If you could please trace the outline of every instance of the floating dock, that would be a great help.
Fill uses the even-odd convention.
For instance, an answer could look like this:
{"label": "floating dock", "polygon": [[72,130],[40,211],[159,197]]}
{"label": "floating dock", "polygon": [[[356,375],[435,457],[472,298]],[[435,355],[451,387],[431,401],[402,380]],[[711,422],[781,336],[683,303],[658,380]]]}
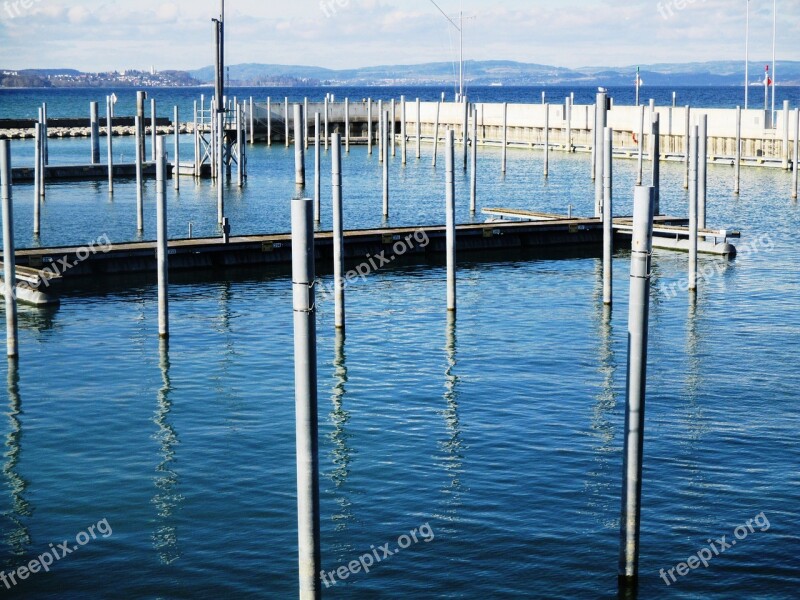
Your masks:
{"label": "floating dock", "polygon": [[[114,244],[90,252],[84,247],[64,247],[25,249],[16,252],[19,290],[29,290],[19,294],[20,300],[35,304],[56,303],[61,289],[101,285],[104,279],[122,275],[156,272],[156,242],[149,241]],[[603,231],[602,221],[594,218],[574,218],[537,212],[541,219],[526,221],[508,221],[458,225],[456,238],[458,256],[479,260],[524,253],[535,254],[537,250],[549,255],[599,251],[602,245]],[[286,233],[232,237],[226,244],[222,237],[170,240],[169,245],[170,271],[197,271],[206,274],[218,271],[223,278],[225,269],[246,266],[275,266],[288,268],[291,263],[291,234]],[[445,226],[421,226],[417,227],[385,228],[347,231],[344,235],[345,259],[352,264],[363,262],[371,256],[381,267],[412,260],[436,260],[445,254]],[[319,232],[315,234],[317,269],[319,273],[327,273],[333,266],[333,241],[331,232]],[[687,219],[658,215],[655,226],[667,240],[688,237]],[[630,218],[615,219],[615,241],[618,247],[629,247]],[[735,256],[736,249],[725,241],[714,245],[714,255]],[[709,230],[702,235],[719,235],[720,231]],[[31,291],[40,293],[28,300]]]}
{"label": "floating dock", "polygon": [[[108,165],[104,164],[88,165],[49,165],[44,168],[44,177],[46,182],[67,181],[85,181],[108,180]],[[14,183],[32,183],[34,179],[34,167],[18,167],[12,169],[12,176]],[[136,163],[113,164],[113,178],[136,178]],[[143,177],[156,178],[156,164],[152,162],[143,163],[142,173]],[[172,178],[173,165],[167,162],[167,177]]]}

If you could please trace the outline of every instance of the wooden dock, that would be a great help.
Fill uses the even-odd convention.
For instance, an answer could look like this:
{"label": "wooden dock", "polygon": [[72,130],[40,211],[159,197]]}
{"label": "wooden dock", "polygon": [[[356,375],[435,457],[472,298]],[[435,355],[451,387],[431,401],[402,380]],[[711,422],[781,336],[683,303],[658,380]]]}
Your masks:
{"label": "wooden dock", "polygon": [[[44,177],[46,182],[65,181],[95,181],[108,179],[108,164],[103,164],[88,165],[49,165],[45,167]],[[113,164],[113,175],[115,179],[136,178],[136,163]],[[12,176],[14,183],[32,183],[34,179],[34,167],[17,167],[12,169]],[[142,176],[148,178],[156,178],[156,163],[146,161],[143,165]],[[167,163],[167,177],[172,178],[173,165]]]}

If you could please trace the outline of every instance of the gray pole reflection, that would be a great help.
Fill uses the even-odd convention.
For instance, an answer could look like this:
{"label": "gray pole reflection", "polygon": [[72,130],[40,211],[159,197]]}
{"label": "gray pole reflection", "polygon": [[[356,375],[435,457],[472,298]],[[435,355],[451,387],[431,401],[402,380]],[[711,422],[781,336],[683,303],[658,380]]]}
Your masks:
{"label": "gray pole reflection", "polygon": [[[10,508],[2,513],[3,521],[3,529],[6,533],[4,539],[5,545],[9,548],[11,557],[20,557],[25,555],[26,549],[31,543],[30,533],[24,523],[25,518],[31,516],[33,511],[31,506],[23,496],[29,483],[16,471],[20,459],[22,431],[19,417],[21,413],[21,402],[19,392],[19,376],[17,359],[8,359],[8,370],[7,385],[9,402],[7,415],[9,423],[8,433],[5,437],[5,448],[3,470],[4,482],[11,499]],[[17,567],[15,563],[6,566]]]}
{"label": "gray pole reflection", "polygon": [[[610,417],[617,405],[617,394],[614,387],[617,363],[613,346],[612,307],[598,302],[595,315],[599,336],[598,359],[599,366],[598,370],[602,377],[602,382],[592,407],[589,436],[594,440],[593,451],[594,462],[588,473],[585,485],[589,509],[601,524],[605,522],[606,515],[613,514],[618,500],[610,487],[614,478],[612,471],[618,464],[617,460],[610,462],[616,449],[614,442],[615,429]],[[598,292],[602,295],[602,269],[598,262],[597,276],[598,280]]]}
{"label": "gray pole reflection", "polygon": [[183,498],[178,491],[179,477],[173,467],[176,460],[176,447],[179,442],[176,431],[169,421],[172,404],[170,398],[172,387],[170,378],[169,341],[162,338],[159,342],[160,362],[159,362],[162,378],[162,386],[157,393],[157,409],[153,420],[159,429],[154,435],[160,446],[161,461],[157,466],[154,481],[156,493],[152,500],[157,512],[157,522],[153,535],[153,545],[163,564],[169,564],[181,557],[175,515],[180,509]]}
{"label": "gray pole reflection", "polygon": [[[697,294],[689,294],[689,302],[687,324],[687,355],[688,365],[686,379],[686,401],[683,422],[688,435],[682,438],[681,444],[685,449],[688,455],[694,456],[697,445],[708,428],[704,420],[702,406],[698,403],[699,391],[702,381],[701,371],[700,344],[698,333],[698,317],[702,316],[702,312],[698,310]],[[692,485],[703,486],[703,471],[698,460],[693,459],[684,461],[687,468],[685,472]]]}
{"label": "gray pole reflection", "polygon": [[330,477],[337,495],[335,499],[337,510],[332,516],[336,531],[343,531],[347,529],[349,523],[353,520],[352,505],[347,492],[346,485],[350,470],[350,465],[354,451],[349,445],[350,435],[346,428],[350,420],[350,413],[344,409],[344,401],[348,376],[345,348],[345,334],[340,328],[335,331],[334,370],[334,384],[331,397],[332,405],[330,416],[333,429],[329,436],[332,443],[331,457],[334,467]]}
{"label": "gray pole reflection", "polygon": [[442,493],[447,496],[447,506],[446,511],[452,519],[460,505],[460,498],[463,488],[460,478],[463,471],[463,458],[466,447],[461,437],[461,431],[458,410],[458,387],[459,379],[455,372],[457,364],[457,349],[456,316],[452,311],[448,311],[446,327],[446,339],[445,350],[446,354],[445,389],[443,397],[445,401],[445,406],[442,413],[449,437],[439,443],[444,454],[443,459],[443,466],[449,479],[448,483],[442,488]]}

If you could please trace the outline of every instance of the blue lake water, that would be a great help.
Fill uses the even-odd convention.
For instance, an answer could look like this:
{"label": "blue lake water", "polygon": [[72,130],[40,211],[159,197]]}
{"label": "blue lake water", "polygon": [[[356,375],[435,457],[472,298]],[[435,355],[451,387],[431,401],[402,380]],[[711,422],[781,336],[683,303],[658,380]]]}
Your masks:
{"label": "blue lake water", "polygon": [[[397,550],[399,537],[428,524],[434,535],[323,591],[330,598],[612,598],[616,596],[626,353],[628,254],[620,250],[614,263],[615,305],[609,315],[602,309],[600,256],[590,252],[566,259],[513,257],[459,264],[459,313],[454,323],[445,314],[445,271],[439,264],[388,267],[347,288],[348,328],[344,341],[334,334],[332,304],[322,302],[318,316],[322,555],[329,572],[387,543]],[[20,307],[20,364],[9,364],[0,433],[5,445],[0,478],[0,566],[6,573],[21,566],[105,519],[113,533],[97,536],[74,552],[0,594],[22,598],[289,598],[297,596],[291,284],[283,273],[254,269],[209,282],[176,277],[170,289],[172,336],[167,349],[158,343],[155,281],[69,291],[55,311]],[[693,306],[686,294],[669,292],[686,278],[686,255],[655,251],[644,469],[640,598],[796,598],[800,583],[800,451],[796,442],[800,419],[800,274],[796,262],[800,208],[790,198],[786,172],[743,168],[742,196],[732,195],[733,168],[709,167],[709,225],[742,229],[741,254],[733,260],[701,256],[700,266],[711,268]],[[588,215],[594,203],[588,156],[552,153],[550,179],[542,178],[542,152],[510,149],[508,174],[500,175],[500,151],[480,148],[479,207],[503,206]],[[43,245],[80,244],[106,233],[114,242],[135,239],[134,185],[120,181],[111,200],[103,183],[49,185],[43,220]],[[229,186],[227,208],[235,234],[288,231],[294,151],[255,145],[250,154],[250,176],[243,191]],[[391,225],[442,224],[444,166],[430,167],[431,145],[423,145],[423,160],[392,158]],[[382,225],[378,157],[357,146],[344,159],[345,223],[352,228]],[[196,235],[216,235],[214,185],[185,178],[179,195],[168,189],[170,234],[183,237],[191,220]],[[668,587],[659,575],[702,549],[763,512],[769,523]],[[663,163],[662,212],[686,214],[682,165]],[[14,187],[17,246],[31,246],[32,186]],[[630,213],[636,161],[615,161],[616,213]],[[76,162],[88,149],[88,140],[52,141],[53,161]],[[467,177],[457,171],[458,222],[468,222]],[[146,240],[155,232],[153,183],[146,185]],[[331,228],[328,176],[323,177],[323,229]],[[32,142],[13,141],[14,161],[23,164]]]}

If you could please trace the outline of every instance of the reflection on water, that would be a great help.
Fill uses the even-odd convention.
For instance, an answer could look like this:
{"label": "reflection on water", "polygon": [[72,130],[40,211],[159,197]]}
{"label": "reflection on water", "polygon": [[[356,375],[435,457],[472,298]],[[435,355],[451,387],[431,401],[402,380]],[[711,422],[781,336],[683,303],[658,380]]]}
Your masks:
{"label": "reflection on water", "polygon": [[445,406],[442,412],[448,435],[447,439],[440,441],[439,444],[444,454],[442,462],[449,480],[441,490],[446,496],[446,504],[445,513],[453,518],[461,504],[461,496],[464,490],[460,478],[463,472],[463,458],[466,447],[462,439],[458,409],[458,389],[459,378],[454,372],[457,365],[456,315],[448,311],[446,329],[446,340],[445,349],[446,355],[445,386],[444,398]]}
{"label": "reflection on water", "polygon": [[[5,446],[3,470],[4,483],[10,496],[10,508],[2,513],[3,521],[2,528],[6,533],[4,537],[4,544],[9,548],[9,558],[23,556],[31,541],[30,534],[24,523],[25,518],[32,516],[32,508],[24,496],[28,483],[16,470],[20,458],[22,430],[19,417],[21,413],[21,402],[19,392],[19,382],[18,363],[16,359],[9,359],[7,385],[9,402],[7,415],[9,424],[8,431],[5,437]],[[15,567],[19,565],[9,563],[5,566]]]}
{"label": "reflection on water", "polygon": [[354,451],[348,443],[351,436],[346,428],[350,420],[350,413],[344,407],[348,374],[346,363],[345,344],[345,333],[341,330],[337,329],[335,336],[334,365],[334,384],[331,395],[332,407],[330,417],[333,429],[329,435],[332,443],[331,458],[334,468],[330,475],[336,493],[335,502],[338,510],[332,515],[336,531],[343,531],[347,529],[349,523],[353,520],[352,505],[346,486]]}
{"label": "reflection on water", "polygon": [[687,452],[686,469],[686,476],[690,481],[692,487],[698,486],[702,488],[703,480],[703,470],[696,454],[696,449],[708,427],[705,421],[703,409],[699,396],[702,379],[700,340],[698,333],[698,321],[702,313],[696,294],[689,294],[689,300],[687,324],[687,359],[688,363],[686,377],[686,400],[683,413],[683,423],[687,432],[687,436],[681,436],[682,444]]}
{"label": "reflection on water", "polygon": [[170,368],[168,340],[160,339],[160,367],[162,378],[162,385],[157,394],[157,409],[154,420],[159,429],[154,435],[160,446],[161,461],[156,468],[156,476],[154,480],[156,493],[152,500],[157,512],[157,523],[153,535],[153,544],[162,563],[169,564],[178,559],[181,555],[179,546],[175,514],[179,511],[183,498],[178,491],[179,477],[173,467],[176,460],[176,447],[179,443],[177,433],[168,418],[172,407],[170,396],[172,389],[169,373]]}
{"label": "reflection on water", "polygon": [[[617,449],[614,444],[615,430],[612,422],[609,417],[615,409],[617,402],[617,396],[614,386],[617,364],[613,346],[612,307],[603,305],[600,295],[596,300],[597,309],[595,315],[599,341],[598,352],[598,370],[602,377],[602,382],[592,407],[590,423],[590,435],[593,440],[593,455],[594,464],[588,473],[585,485],[589,512],[594,515],[613,515],[614,511],[611,505],[616,496],[610,489],[613,476],[610,470],[618,468],[618,461],[612,461],[612,455]],[[607,520],[601,523],[607,527],[617,527],[616,521]],[[602,291],[602,271],[599,280]]]}

